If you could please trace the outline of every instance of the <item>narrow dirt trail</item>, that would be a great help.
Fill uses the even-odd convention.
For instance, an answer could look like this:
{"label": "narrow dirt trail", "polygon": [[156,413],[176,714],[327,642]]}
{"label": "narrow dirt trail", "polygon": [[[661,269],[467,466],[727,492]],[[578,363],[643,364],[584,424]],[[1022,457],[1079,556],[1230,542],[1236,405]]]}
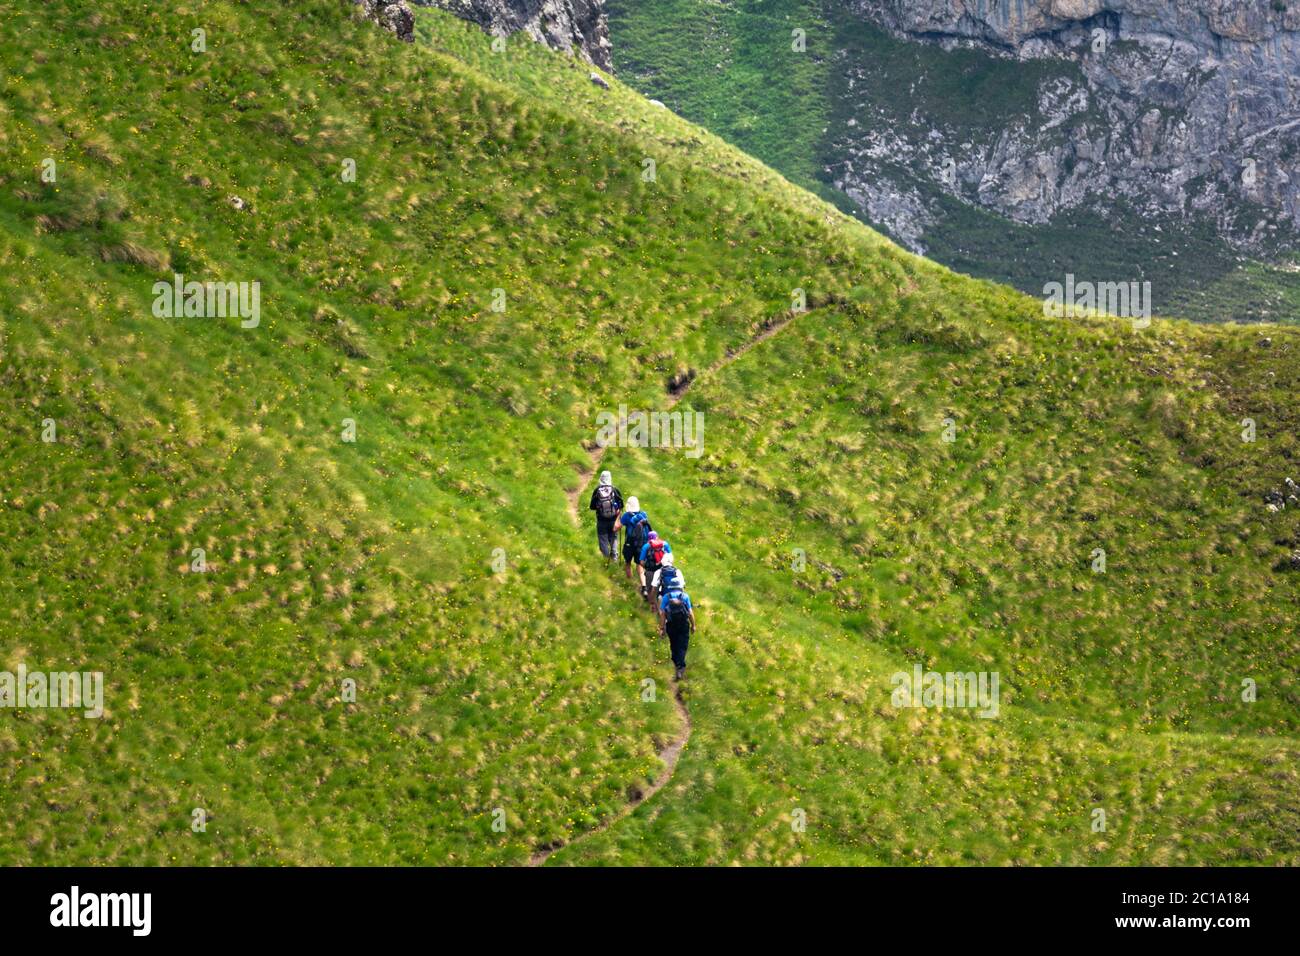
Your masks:
{"label": "narrow dirt trail", "polygon": [[682,723],[682,729],[658,755],[664,765],[659,774],[649,786],[637,791],[619,811],[596,827],[567,841],[561,841],[536,851],[529,858],[529,866],[542,866],[551,855],[559,850],[576,844],[606,831],[627,817],[639,806],[651,798],[671,780],[678,760],[690,737],[691,721],[679,686],[674,690],[673,701]]}
{"label": "narrow dirt trail", "polygon": [[[660,791],[672,778],[678,761],[689,740],[692,724],[679,683],[674,689],[673,701],[681,721],[681,731],[657,754],[664,766],[651,785],[637,791],[618,812],[593,829],[567,840],[562,840],[536,850],[529,858],[528,866],[541,866],[556,852],[607,831]],[[665,407],[670,410],[700,377],[715,373],[741,357],[757,345],[778,333],[804,312],[787,311],[770,318],[759,333],[698,374],[692,373],[669,387]],[[603,460],[606,447],[598,447],[590,451],[591,465],[581,472],[579,485],[568,496],[568,509],[575,524],[581,524],[580,501]]]}
{"label": "narrow dirt trail", "polygon": [[[803,312],[786,311],[771,318],[758,333],[738,348],[732,350],[701,373],[691,373],[681,382],[669,387],[664,410],[671,410],[697,379],[717,372],[741,357],[757,345],[778,333]],[[581,471],[579,483],[568,496],[568,509],[574,524],[581,524],[582,516],[580,509],[581,498],[602,463],[606,448],[599,446],[589,451],[590,465]],[[619,425],[625,424],[626,419],[621,419]]]}

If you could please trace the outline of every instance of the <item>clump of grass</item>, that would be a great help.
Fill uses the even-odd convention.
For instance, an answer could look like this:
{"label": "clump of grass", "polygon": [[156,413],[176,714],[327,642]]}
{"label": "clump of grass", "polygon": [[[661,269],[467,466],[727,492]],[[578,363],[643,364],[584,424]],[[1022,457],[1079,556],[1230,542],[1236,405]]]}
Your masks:
{"label": "clump of grass", "polygon": [[98,252],[99,258],[105,262],[117,262],[139,265],[152,272],[159,273],[167,271],[170,267],[170,259],[167,252],[155,250],[136,242],[128,240],[100,247]]}

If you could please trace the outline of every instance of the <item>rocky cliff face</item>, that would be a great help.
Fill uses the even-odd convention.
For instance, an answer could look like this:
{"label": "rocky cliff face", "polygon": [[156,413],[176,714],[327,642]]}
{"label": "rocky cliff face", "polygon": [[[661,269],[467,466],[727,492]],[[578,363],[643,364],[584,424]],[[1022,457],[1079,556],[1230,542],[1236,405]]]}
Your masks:
{"label": "rocky cliff face", "polygon": [[608,70],[612,64],[604,0],[412,0],[416,5],[439,7],[478,24],[491,33],[504,36],[521,31],[555,49],[575,52],[590,62]]}
{"label": "rocky cliff face", "polygon": [[353,0],[365,16],[396,35],[400,39],[406,42],[414,42],[414,16],[404,0]]}
{"label": "rocky cliff face", "polygon": [[[1066,209],[1121,200],[1131,209],[1212,222],[1221,234],[1246,247],[1293,241],[1300,232],[1300,0],[844,0],[847,7],[898,37],[951,48],[973,47],[992,57],[1056,62],[1060,70],[1025,72],[1036,85],[1033,107],[983,128],[935,122],[914,112],[900,125],[865,116],[842,131],[840,150],[846,162],[827,170],[835,184],[905,241],[922,233],[928,216],[924,189],[910,188],[885,173],[885,165],[908,168],[933,187],[1022,222],[1042,223]],[[869,64],[846,63],[850,82],[871,83]]]}

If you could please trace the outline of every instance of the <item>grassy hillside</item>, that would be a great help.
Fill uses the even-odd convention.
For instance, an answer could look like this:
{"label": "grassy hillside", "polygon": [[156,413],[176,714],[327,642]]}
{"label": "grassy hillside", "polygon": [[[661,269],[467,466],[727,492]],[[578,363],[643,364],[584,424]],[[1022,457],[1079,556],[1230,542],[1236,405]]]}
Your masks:
{"label": "grassy hillside", "polygon": [[[551,857],[557,863],[1298,862],[1296,576],[1275,569],[1297,542],[1296,510],[1265,514],[1260,496],[1281,482],[1296,454],[1297,334],[1162,323],[1140,333],[1107,320],[1044,321],[1038,303],[913,258],[731,147],[617,84],[601,91],[582,65],[518,39],[497,55],[474,27],[421,10],[419,44],[403,46],[335,0],[271,5],[52,2],[38,11],[1,0],[0,163],[0,669],[103,670],[108,714],[98,722],[61,710],[0,710],[0,863],[524,863],[537,848],[591,831],[659,773],[659,749],[679,732],[666,649],[620,579],[595,561],[591,529],[568,518],[602,409],[662,407],[670,379],[698,372],[682,406],[706,412],[704,456],[611,449],[604,462],[671,536],[701,611],[685,693],[694,730],[669,785],[620,823]],[[1001,717],[891,707],[889,676],[919,661],[937,670],[1000,670]],[[179,272],[198,280],[261,283],[261,320],[155,317],[153,283]],[[720,362],[791,305],[791,289],[806,289],[815,308],[726,366]],[[1245,415],[1258,420],[1258,442],[1237,439]],[[1109,571],[1092,575],[1089,553],[1103,546]],[[1242,679],[1258,682],[1258,702],[1240,701]],[[807,571],[790,572],[791,549],[805,549]],[[211,815],[205,833],[190,828],[195,807]],[[1108,812],[1106,833],[1089,828],[1096,806]]]}
{"label": "grassy hillside", "polygon": [[[706,0],[610,0],[610,20],[616,69],[624,81],[727,139],[843,209],[867,218],[868,213],[834,188],[835,175],[869,129],[885,128],[923,148],[931,128],[950,130],[949,141],[990,145],[1015,121],[1041,125],[1037,90],[1056,76],[1079,80],[1077,65],[1046,60],[1004,61],[964,47],[948,50],[895,38],[837,0],[745,0],[725,5]],[[920,197],[935,218],[920,237],[928,256],[959,271],[1012,285],[1034,295],[1069,272],[1081,276],[1131,276],[1150,281],[1157,311],[1204,321],[1297,321],[1300,316],[1300,279],[1285,255],[1278,266],[1244,259],[1206,223],[1188,223],[1117,208],[1105,217],[1075,210],[1046,225],[1023,225],[956,198],[907,165],[883,163],[881,174],[903,191]],[[806,53],[792,52],[789,37],[794,27],[806,31]],[[1072,127],[1067,122],[1052,134],[1067,137]]]}

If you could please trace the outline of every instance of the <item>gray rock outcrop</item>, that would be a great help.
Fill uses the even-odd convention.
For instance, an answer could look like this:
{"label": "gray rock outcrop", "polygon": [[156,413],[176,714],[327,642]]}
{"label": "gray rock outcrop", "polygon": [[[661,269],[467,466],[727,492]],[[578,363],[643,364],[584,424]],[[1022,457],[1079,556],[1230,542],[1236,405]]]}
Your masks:
{"label": "gray rock outcrop", "polygon": [[414,16],[404,0],[354,0],[367,18],[379,24],[405,42],[414,42]]}
{"label": "gray rock outcrop", "polygon": [[589,62],[609,71],[612,65],[611,52],[604,0],[411,0],[418,5],[438,7],[478,24],[491,34],[503,36],[521,32],[555,49],[573,52]]}
{"label": "gray rock outcrop", "polygon": [[865,210],[887,205],[894,213],[893,231],[905,237],[922,225],[909,211],[920,199],[900,199],[898,186],[879,187],[881,157],[908,168],[943,191],[1023,223],[1043,223],[1064,210],[1123,200],[1130,209],[1212,222],[1221,235],[1246,248],[1293,242],[1300,234],[1300,0],[845,0],[846,7],[902,38],[951,48],[975,47],[990,55],[1023,61],[1054,59],[1067,66],[1037,86],[1037,109],[985,130],[947,128],[914,114],[905,128],[885,127],[868,116],[843,133],[844,165],[828,172]]}

